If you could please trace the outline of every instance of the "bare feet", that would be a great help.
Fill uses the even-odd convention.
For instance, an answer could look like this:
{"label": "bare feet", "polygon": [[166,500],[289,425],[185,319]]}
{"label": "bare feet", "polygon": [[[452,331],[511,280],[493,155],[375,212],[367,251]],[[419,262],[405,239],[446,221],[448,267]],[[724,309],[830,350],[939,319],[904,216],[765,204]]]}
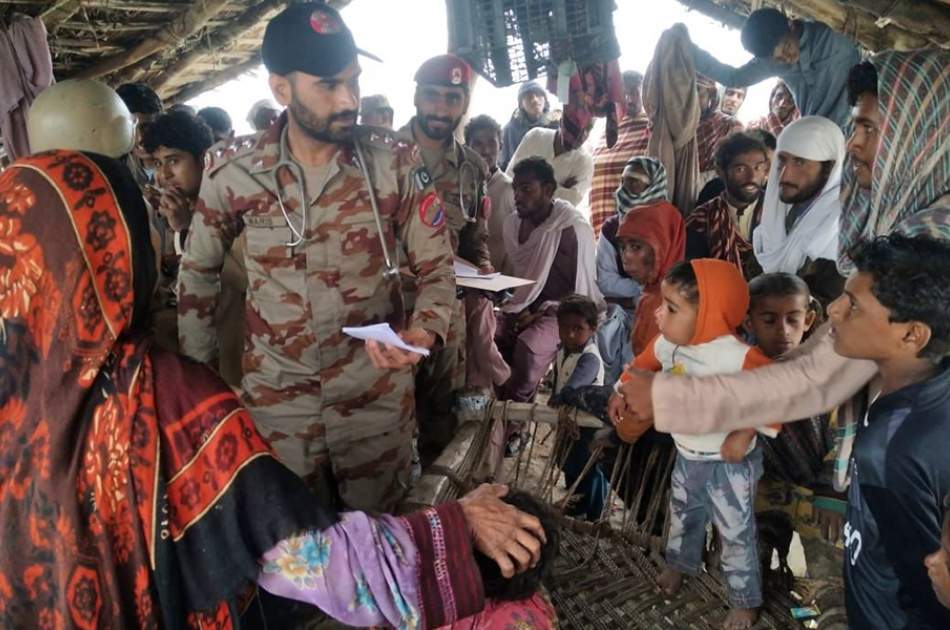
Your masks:
{"label": "bare feet", "polygon": [[679,571],[670,567],[666,567],[657,578],[657,582],[661,590],[667,595],[672,596],[676,594],[682,585],[683,579],[683,574]]}
{"label": "bare feet", "polygon": [[759,609],[755,608],[732,608],[725,619],[723,626],[724,630],[746,630],[752,627],[757,621],[759,614]]}

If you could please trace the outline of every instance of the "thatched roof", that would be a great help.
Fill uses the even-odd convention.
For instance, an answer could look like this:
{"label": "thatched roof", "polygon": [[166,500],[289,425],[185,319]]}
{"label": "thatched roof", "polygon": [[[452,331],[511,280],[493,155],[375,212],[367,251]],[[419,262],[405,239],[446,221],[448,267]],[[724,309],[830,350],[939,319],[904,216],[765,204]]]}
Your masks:
{"label": "thatched roof", "polygon": [[752,10],[770,6],[783,10],[791,16],[818,20],[847,35],[872,52],[888,49],[902,50],[931,47],[950,48],[950,0],[679,0],[682,4],[695,9],[729,25],[740,28],[745,18]]}
{"label": "thatched roof", "polygon": [[[267,21],[288,4],[288,0],[0,0],[0,20],[15,12],[42,16],[48,30],[55,75],[58,80],[77,77],[98,78],[114,86],[130,81],[141,81],[149,84],[168,102],[183,101],[236,77],[258,64],[260,43]],[[330,0],[329,4],[340,8],[350,0]]]}
{"label": "thatched roof", "polygon": [[[143,81],[154,87],[167,102],[180,102],[231,79],[256,66],[261,38],[267,21],[287,4],[289,0],[0,0],[0,21],[17,12],[43,16],[49,34],[56,78],[97,77],[115,86],[126,81]],[[754,7],[777,6],[794,15],[820,20],[845,33],[871,51],[935,46],[950,47],[950,0],[678,0],[683,4],[709,15],[736,28]],[[409,2],[413,0],[360,0],[364,2]],[[329,0],[336,7],[348,4],[350,0]],[[643,0],[617,0],[617,2],[639,2]]]}

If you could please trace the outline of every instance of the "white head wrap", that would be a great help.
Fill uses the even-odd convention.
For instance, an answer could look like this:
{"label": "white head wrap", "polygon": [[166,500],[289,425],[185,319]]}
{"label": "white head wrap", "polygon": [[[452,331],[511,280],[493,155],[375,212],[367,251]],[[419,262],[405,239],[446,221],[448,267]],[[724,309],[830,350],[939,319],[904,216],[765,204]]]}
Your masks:
{"label": "white head wrap", "polygon": [[[827,259],[835,261],[837,257],[839,226],[838,220],[841,212],[840,187],[845,150],[845,140],[841,129],[829,119],[817,116],[808,116],[791,123],[779,136],[766,190],[761,223],[753,232],[753,245],[756,258],[766,273],[778,272],[797,273],[807,260]],[[824,187],[812,201],[812,205],[789,233],[785,230],[786,216],[792,205],[780,201],[778,154],[782,152],[808,160],[834,163]]]}

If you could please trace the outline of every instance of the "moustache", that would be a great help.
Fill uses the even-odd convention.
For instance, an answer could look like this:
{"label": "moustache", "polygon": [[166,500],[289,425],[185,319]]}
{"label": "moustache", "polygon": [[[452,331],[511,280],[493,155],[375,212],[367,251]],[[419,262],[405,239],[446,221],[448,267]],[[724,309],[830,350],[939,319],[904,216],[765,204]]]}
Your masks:
{"label": "moustache", "polygon": [[328,122],[332,123],[335,122],[347,122],[355,120],[357,117],[357,110],[345,110],[347,111],[340,112],[333,114],[329,117]]}
{"label": "moustache", "polygon": [[436,122],[444,123],[446,125],[452,125],[453,119],[447,117],[433,116],[426,116],[424,119],[427,123]]}

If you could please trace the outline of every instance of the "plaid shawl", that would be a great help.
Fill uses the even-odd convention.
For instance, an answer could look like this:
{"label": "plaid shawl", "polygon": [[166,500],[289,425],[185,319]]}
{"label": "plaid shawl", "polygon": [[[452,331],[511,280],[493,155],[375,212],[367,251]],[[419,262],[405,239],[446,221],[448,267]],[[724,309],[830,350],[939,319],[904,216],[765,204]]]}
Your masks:
{"label": "plaid shawl", "polygon": [[770,95],[770,110],[768,115],[755,120],[748,125],[748,129],[762,129],[770,132],[777,138],[786,126],[797,120],[801,117],[800,111],[797,106],[783,119],[774,110],[774,104],[778,91],[783,88],[787,89],[782,82],[777,82]]}
{"label": "plaid shawl", "polygon": [[599,234],[602,224],[616,212],[615,192],[620,185],[622,172],[628,160],[633,157],[645,154],[650,136],[650,123],[645,113],[634,117],[624,117],[618,126],[618,139],[613,147],[601,146],[594,151],[594,171],[589,199],[591,214],[591,221],[595,236]]}
{"label": "plaid shawl", "polygon": [[696,133],[700,173],[715,170],[715,152],[721,141],[734,132],[742,130],[742,123],[733,117],[716,110],[700,120]]}
{"label": "plaid shawl", "polygon": [[930,212],[929,218],[916,216],[925,210],[932,210],[935,202],[950,191],[950,51],[930,49],[905,52],[888,51],[871,58],[878,72],[878,95],[882,124],[878,151],[873,167],[871,190],[862,190],[856,184],[852,168],[845,168],[843,207],[840,222],[839,270],[849,273],[853,265],[846,255],[859,241],[890,233],[906,222],[910,233],[927,233],[940,238],[950,238],[950,228],[945,211]]}
{"label": "plaid shawl", "polygon": [[[731,217],[725,191],[711,200],[693,210],[686,222],[686,228],[702,235],[706,240],[710,257],[729,262],[736,265],[740,269],[747,280],[761,274],[762,270],[755,258],[752,244],[742,237]],[[753,212],[751,227],[753,231],[761,219],[764,196],[760,196],[756,203],[745,208],[744,212]]]}

